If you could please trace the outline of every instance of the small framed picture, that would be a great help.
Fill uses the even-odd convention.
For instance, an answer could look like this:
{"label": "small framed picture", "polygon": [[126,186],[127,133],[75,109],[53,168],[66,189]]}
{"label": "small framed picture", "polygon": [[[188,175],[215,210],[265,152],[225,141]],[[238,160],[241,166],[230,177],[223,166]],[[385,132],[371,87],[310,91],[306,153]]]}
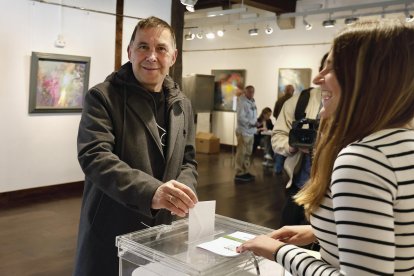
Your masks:
{"label": "small framed picture", "polygon": [[55,54],[46,53],[32,52],[30,78],[29,113],[58,113],[81,112],[83,106],[84,96],[88,88],[89,83],[90,57]]}

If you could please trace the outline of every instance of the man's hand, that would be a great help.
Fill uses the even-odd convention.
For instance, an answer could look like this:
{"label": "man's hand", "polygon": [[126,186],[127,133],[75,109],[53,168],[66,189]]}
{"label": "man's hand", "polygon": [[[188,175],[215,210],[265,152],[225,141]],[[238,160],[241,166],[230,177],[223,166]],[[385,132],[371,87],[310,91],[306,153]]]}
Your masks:
{"label": "man's hand", "polygon": [[193,208],[198,201],[197,197],[193,191],[187,186],[179,182],[174,180],[170,180],[159,187],[156,191],[152,200],[151,209],[160,209],[164,208],[181,217],[185,217],[188,212],[189,212],[189,208]]}

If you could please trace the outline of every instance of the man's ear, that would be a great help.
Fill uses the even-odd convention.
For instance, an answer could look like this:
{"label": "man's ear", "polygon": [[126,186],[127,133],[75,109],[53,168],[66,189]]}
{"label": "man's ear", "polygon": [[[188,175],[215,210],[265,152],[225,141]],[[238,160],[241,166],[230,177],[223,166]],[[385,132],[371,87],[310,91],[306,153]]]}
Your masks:
{"label": "man's ear", "polygon": [[177,58],[178,52],[177,48],[176,50],[175,48],[172,58],[171,65],[172,67],[175,63]]}
{"label": "man's ear", "polygon": [[127,48],[128,58],[130,62],[131,60],[131,54],[132,48],[131,50],[131,45],[129,44]]}

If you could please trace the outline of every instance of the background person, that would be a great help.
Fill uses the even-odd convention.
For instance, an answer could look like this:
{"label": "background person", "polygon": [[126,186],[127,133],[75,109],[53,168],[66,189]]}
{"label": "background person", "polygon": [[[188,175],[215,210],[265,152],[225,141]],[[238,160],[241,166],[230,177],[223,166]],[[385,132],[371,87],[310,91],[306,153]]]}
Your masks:
{"label": "background person", "polygon": [[107,77],[105,81],[90,89],[86,95],[78,136],[78,158],[82,169],[85,174],[85,182],[79,229],[74,276],[118,275],[118,259],[115,241],[116,236],[160,224],[169,224],[172,220],[172,212],[183,218],[197,201],[195,190],[197,176],[194,145],[195,139],[194,118],[190,102],[179,89],[177,84],[167,75],[170,67],[174,64],[177,55],[174,32],[167,23],[155,16],[140,21],[134,29],[128,48],[129,61],[116,72]]}
{"label": "background person", "polygon": [[[302,109],[299,113],[304,113],[300,118],[317,119],[321,105],[321,95],[320,88],[310,88],[305,90],[286,101],[276,121],[271,140],[273,151],[278,154],[287,157],[284,161],[284,169],[289,179],[286,186],[287,190],[287,194],[286,201],[283,208],[279,227],[286,225],[309,224],[305,216],[303,207],[294,202],[293,197],[302,188],[305,183],[309,180],[312,160],[311,149],[304,147],[299,148],[290,146],[289,141],[289,133],[296,118],[297,108]],[[327,54],[325,54],[322,58],[319,70],[322,70]],[[308,93],[309,98],[306,103],[300,98],[305,96],[301,93]]]}
{"label": "background person", "polygon": [[254,134],[253,153],[257,150],[258,146],[262,146],[264,154],[264,161],[262,164],[265,166],[273,166],[273,151],[271,147],[271,140],[270,142],[271,137],[269,134],[273,128],[273,124],[271,119],[272,111],[269,107],[265,107],[262,111],[257,120],[257,132]]}
{"label": "background person", "polygon": [[235,181],[249,182],[254,180],[254,176],[249,171],[253,147],[254,135],[257,131],[257,110],[254,98],[255,89],[251,84],[245,88],[245,93],[237,98],[237,127],[236,129],[237,145],[235,165],[236,169]]}
{"label": "background person", "polygon": [[[335,39],[326,66],[313,81],[321,87],[323,102],[319,134],[310,181],[296,197],[298,203],[304,205],[311,218],[311,226],[285,227],[266,236],[260,236],[243,244],[239,251],[250,250],[259,255],[274,259],[295,275],[414,275],[414,227],[412,221],[412,212],[414,205],[414,69],[414,25],[397,20],[378,20],[357,23],[341,32]],[[320,245],[321,260],[316,259],[294,244],[308,243],[317,239]]]}
{"label": "background person", "polygon": [[[290,84],[286,85],[282,96],[278,98],[275,104],[273,115],[277,121],[277,119],[285,102],[293,96],[294,92],[294,86]],[[283,155],[278,153],[274,153],[274,170],[276,174],[280,174],[282,173],[286,156]]]}

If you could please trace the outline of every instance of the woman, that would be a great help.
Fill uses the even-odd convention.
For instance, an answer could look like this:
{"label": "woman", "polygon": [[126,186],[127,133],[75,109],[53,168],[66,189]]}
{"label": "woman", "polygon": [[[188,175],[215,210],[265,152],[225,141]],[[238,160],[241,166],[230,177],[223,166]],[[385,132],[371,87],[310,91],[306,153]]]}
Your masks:
{"label": "woman", "polygon": [[[304,206],[310,219],[311,226],[300,226],[284,227],[265,236],[259,236],[243,244],[238,248],[239,252],[250,250],[256,254],[278,262],[294,275],[414,275],[414,203],[414,25],[394,20],[361,22],[342,31],[335,39],[325,67],[312,82],[321,86],[322,98],[321,123],[310,180],[296,197],[296,201]],[[297,246],[308,244],[316,241],[320,244],[321,260],[316,259]]]}
{"label": "woman", "polygon": [[270,118],[272,114],[272,110],[268,107],[265,107],[261,112],[257,120],[257,132],[258,133],[254,134],[253,153],[254,153],[258,146],[262,144],[264,147],[264,155],[265,161],[262,165],[268,165],[273,166],[272,164],[268,163],[269,160],[272,161],[273,152],[271,146],[270,135],[266,135],[262,133],[273,129],[273,124]]}

